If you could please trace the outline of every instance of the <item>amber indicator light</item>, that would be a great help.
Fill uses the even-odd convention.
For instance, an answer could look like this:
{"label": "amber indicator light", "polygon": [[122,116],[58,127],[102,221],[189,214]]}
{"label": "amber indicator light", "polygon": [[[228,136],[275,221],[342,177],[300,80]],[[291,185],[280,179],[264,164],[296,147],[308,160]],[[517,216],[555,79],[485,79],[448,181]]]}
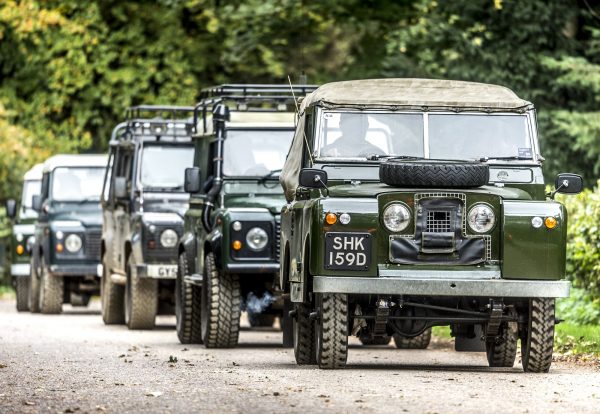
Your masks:
{"label": "amber indicator light", "polygon": [[63,252],[64,248],[62,244],[60,243],[59,242],[56,246],[56,251],[60,253]]}
{"label": "amber indicator light", "polygon": [[545,220],[545,225],[548,229],[552,229],[556,227],[557,223],[557,222],[556,218],[552,217],[546,217]]}
{"label": "amber indicator light", "polygon": [[337,222],[337,218],[336,214],[332,213],[327,213],[325,217],[325,220],[327,224],[332,225],[336,223]]}
{"label": "amber indicator light", "polygon": [[238,251],[242,248],[242,244],[241,241],[237,240],[234,240],[232,244],[232,248],[237,251]]}
{"label": "amber indicator light", "polygon": [[22,255],[24,252],[24,247],[22,245],[18,245],[16,248],[16,252],[18,255]]}

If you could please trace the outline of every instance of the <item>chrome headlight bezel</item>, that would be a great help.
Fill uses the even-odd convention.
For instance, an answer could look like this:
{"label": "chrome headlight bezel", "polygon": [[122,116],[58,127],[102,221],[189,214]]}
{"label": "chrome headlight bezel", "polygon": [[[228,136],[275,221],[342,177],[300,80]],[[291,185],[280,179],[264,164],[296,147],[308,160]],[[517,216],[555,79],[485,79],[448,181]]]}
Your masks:
{"label": "chrome headlight bezel", "polygon": [[496,224],[496,213],[491,205],[484,203],[475,203],[469,210],[466,218],[469,229],[476,233],[481,234],[488,233],[493,230]]}
{"label": "chrome headlight bezel", "polygon": [[260,227],[256,226],[250,229],[246,234],[246,243],[249,249],[256,252],[264,250],[267,246],[269,241],[269,236],[266,230]]}
{"label": "chrome headlight bezel", "polygon": [[382,216],[382,221],[386,229],[391,232],[396,233],[406,230],[411,222],[412,214],[408,206],[403,203],[398,202],[394,202],[385,207]]}
{"label": "chrome headlight bezel", "polygon": [[172,248],[176,246],[178,241],[179,237],[176,231],[170,228],[169,228],[162,231],[160,237],[160,243],[163,248]]}
{"label": "chrome headlight bezel", "polygon": [[80,251],[82,249],[83,245],[83,241],[80,235],[73,233],[66,236],[64,243],[65,248],[67,252],[72,253],[76,253]]}

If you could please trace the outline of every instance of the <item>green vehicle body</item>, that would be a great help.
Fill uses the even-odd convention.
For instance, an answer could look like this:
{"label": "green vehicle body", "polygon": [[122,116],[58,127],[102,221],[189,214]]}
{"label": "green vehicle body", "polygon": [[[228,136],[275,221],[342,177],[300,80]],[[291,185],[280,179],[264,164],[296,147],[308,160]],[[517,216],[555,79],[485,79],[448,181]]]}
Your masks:
{"label": "green vehicle body", "polygon": [[[281,262],[280,285],[296,306],[296,319],[303,310],[316,325],[317,336],[326,337],[320,300],[329,296],[348,304],[348,333],[368,337],[392,335],[411,339],[435,325],[450,325],[458,350],[487,351],[493,367],[494,348],[507,342],[503,336],[513,322],[519,326],[519,335],[527,335],[527,309],[533,309],[532,300],[552,299],[552,328],[554,323],[553,298],[569,296],[569,282],[564,280],[567,236],[567,213],[563,205],[547,195],[537,139],[536,115],[532,104],[519,99],[508,89],[488,85],[449,81],[388,79],[380,80],[338,82],[324,85],[302,102],[295,138],[280,178],[287,200],[281,216]],[[462,186],[392,185],[385,184],[380,177],[380,166],[387,162],[386,157],[330,157],[319,151],[329,142],[325,132],[337,111],[341,119],[347,114],[366,117],[373,114],[418,116],[423,122],[425,156],[421,158],[393,152],[397,161],[409,166],[414,162],[428,161],[431,116],[440,115],[452,117],[461,115],[486,116],[502,115],[522,117],[532,147],[514,159],[493,158],[477,159],[477,164],[486,164],[490,178],[484,185]],[[424,203],[432,200],[455,200],[462,225],[453,223],[461,241],[480,240],[485,249],[483,259],[470,263],[459,257],[457,248],[433,258],[425,248],[424,235],[417,237],[416,226],[430,210]],[[491,229],[479,234],[468,224],[467,216],[474,205],[487,207],[494,213],[495,221]],[[403,205],[409,212],[408,225],[399,231],[390,231],[384,222],[384,210],[391,205]],[[365,250],[367,258],[363,267],[353,247],[328,248],[328,237],[346,243],[345,235],[360,235],[371,248]],[[417,251],[414,260],[400,255],[398,245],[405,246],[411,243]],[[532,226],[532,219],[555,220],[554,228]],[[310,352],[308,341],[296,355],[298,363],[316,363],[298,354]],[[296,334],[308,336],[310,328],[298,321]],[[332,369],[346,363],[342,362],[323,362],[323,367]],[[380,312],[385,329],[372,327]],[[303,172],[312,179],[309,184],[301,185]],[[516,345],[515,335],[512,359],[502,362],[512,367]],[[489,310],[496,307],[502,310],[494,317]],[[354,261],[358,264],[351,268],[339,269]],[[464,162],[458,157],[444,163]],[[505,106],[502,101],[506,96],[510,104]],[[391,329],[394,324],[405,329]],[[547,371],[548,363],[539,370]]]}

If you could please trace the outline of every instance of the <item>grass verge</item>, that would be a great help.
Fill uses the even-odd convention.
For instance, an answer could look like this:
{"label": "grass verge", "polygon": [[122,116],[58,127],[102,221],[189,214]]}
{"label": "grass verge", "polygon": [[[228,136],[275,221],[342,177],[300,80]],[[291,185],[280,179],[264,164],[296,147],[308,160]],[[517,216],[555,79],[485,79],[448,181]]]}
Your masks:
{"label": "grass verge", "polygon": [[15,293],[13,287],[8,285],[0,285],[0,299],[12,299],[15,297]]}

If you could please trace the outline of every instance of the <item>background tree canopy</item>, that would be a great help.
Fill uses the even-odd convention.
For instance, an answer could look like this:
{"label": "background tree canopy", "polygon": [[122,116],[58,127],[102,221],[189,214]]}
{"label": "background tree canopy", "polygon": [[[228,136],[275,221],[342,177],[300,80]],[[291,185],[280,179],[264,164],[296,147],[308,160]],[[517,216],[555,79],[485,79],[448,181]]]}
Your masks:
{"label": "background tree canopy", "polygon": [[600,174],[600,8],[596,0],[464,0],[460,1],[324,0],[311,2],[298,0],[155,0],[151,1],[71,0],[5,0],[0,6],[0,199],[17,196],[23,171],[55,152],[96,152],[105,150],[112,126],[119,121],[128,105],[141,103],[192,104],[201,88],[219,82],[287,82],[287,74],[296,81],[303,72],[312,84],[335,80],[384,76],[448,78],[488,82],[507,86],[538,107],[542,147],[548,179],[560,170],[583,173],[590,186]]}

